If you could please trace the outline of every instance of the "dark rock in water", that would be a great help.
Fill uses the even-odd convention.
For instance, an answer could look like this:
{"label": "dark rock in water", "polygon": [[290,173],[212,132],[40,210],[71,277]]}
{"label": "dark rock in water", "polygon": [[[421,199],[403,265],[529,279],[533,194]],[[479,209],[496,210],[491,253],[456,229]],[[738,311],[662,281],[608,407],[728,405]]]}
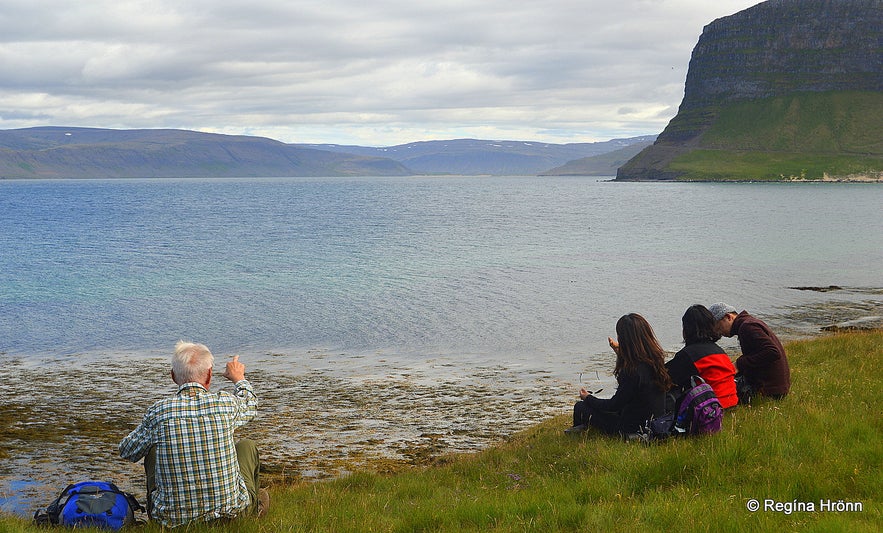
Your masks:
{"label": "dark rock in water", "polygon": [[826,292],[844,290],[843,287],[838,286],[834,285],[829,286],[825,287],[805,286],[789,287],[789,289],[805,291]]}
{"label": "dark rock in water", "polygon": [[832,332],[857,331],[869,331],[883,329],[883,317],[879,316],[871,316],[843,322],[828,326],[821,327],[821,331]]}

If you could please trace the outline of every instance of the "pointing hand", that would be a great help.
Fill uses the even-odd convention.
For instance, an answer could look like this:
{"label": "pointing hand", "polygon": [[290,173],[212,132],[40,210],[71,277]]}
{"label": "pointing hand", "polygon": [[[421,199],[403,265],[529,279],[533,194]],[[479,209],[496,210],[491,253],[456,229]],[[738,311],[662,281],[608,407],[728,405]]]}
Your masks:
{"label": "pointing hand", "polygon": [[224,377],[234,383],[238,382],[245,378],[245,365],[239,362],[239,355],[234,355],[231,361],[227,362],[225,371],[223,375]]}

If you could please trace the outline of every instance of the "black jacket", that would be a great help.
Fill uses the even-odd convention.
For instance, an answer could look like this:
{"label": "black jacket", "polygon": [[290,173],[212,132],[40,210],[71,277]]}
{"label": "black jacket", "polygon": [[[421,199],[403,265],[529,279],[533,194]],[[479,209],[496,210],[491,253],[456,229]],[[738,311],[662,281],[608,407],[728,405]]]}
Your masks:
{"label": "black jacket", "polygon": [[665,410],[665,398],[666,392],[659,389],[654,381],[654,373],[652,367],[646,363],[640,363],[633,373],[621,371],[617,378],[618,384],[615,394],[609,399],[601,399],[590,396],[585,399],[591,409],[605,412],[616,413],[619,417],[617,430],[624,434],[637,432],[650,418],[663,415]]}

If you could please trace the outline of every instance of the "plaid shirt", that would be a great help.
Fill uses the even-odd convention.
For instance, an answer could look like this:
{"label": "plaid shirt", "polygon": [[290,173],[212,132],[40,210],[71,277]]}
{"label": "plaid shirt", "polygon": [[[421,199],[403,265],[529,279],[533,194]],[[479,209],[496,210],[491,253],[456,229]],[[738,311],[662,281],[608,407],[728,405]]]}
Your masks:
{"label": "plaid shirt", "polygon": [[156,449],[156,490],[149,496],[152,501],[152,517],[171,527],[193,521],[235,516],[249,506],[249,495],[239,469],[233,436],[234,430],[251,420],[256,415],[257,399],[249,382],[243,379],[235,384],[235,395],[223,391],[212,395],[202,385],[192,382],[181,385],[176,395],[159,401],[149,408],[139,426],[121,441],[119,448],[122,458],[136,462],[145,456],[153,445]]}

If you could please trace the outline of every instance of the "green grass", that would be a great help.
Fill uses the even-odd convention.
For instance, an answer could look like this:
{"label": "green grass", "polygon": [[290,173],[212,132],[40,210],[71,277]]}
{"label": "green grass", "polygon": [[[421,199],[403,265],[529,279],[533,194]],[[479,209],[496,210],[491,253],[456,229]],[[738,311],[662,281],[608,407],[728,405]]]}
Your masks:
{"label": "green grass", "polygon": [[883,92],[827,92],[823,93],[795,93],[785,96],[740,103],[724,107],[711,128],[702,135],[700,147],[710,149],[747,150],[835,154],[874,155],[883,157]]}
{"label": "green grass", "polygon": [[[778,180],[791,178],[820,179],[825,175],[840,177],[855,174],[883,172],[883,92],[827,92],[823,93],[796,93],[785,96],[728,105],[720,109],[709,129],[701,134],[695,150],[678,157],[670,164],[669,169],[683,173],[680,179],[695,180]],[[685,127],[689,128],[690,120],[685,118]]]}
{"label": "green grass", "polygon": [[[535,531],[795,531],[877,531],[883,519],[883,475],[883,420],[878,399],[883,383],[883,332],[841,334],[787,345],[794,389],[783,402],[761,401],[726,414],[723,433],[709,437],[668,441],[650,446],[623,442],[591,433],[575,438],[561,434],[569,422],[566,414],[543,423],[481,453],[443,457],[433,466],[385,474],[361,472],[340,480],[271,487],[271,512],[263,520],[245,519],[228,526],[191,526],[184,531]],[[814,502],[816,512],[751,512],[745,507],[751,498],[781,502]],[[820,500],[862,502],[863,512],[823,512],[818,509]],[[15,518],[0,519],[0,531],[25,532],[44,531]],[[140,531],[161,531],[156,525],[146,525]]]}
{"label": "green grass", "polygon": [[680,180],[780,181],[795,178],[811,180],[819,180],[826,176],[839,177],[883,171],[883,157],[859,156],[809,153],[712,150],[698,149],[677,158],[669,165],[669,169],[681,172]]}

